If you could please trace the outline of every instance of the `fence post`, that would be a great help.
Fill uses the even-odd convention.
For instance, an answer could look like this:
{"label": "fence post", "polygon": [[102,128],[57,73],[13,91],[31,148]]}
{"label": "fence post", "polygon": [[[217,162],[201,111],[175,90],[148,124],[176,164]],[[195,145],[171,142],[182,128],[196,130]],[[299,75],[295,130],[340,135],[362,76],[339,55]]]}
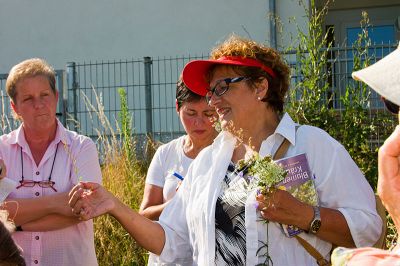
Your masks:
{"label": "fence post", "polygon": [[146,120],[146,133],[150,135],[152,135],[153,131],[152,120],[152,96],[151,75],[151,67],[152,61],[151,57],[144,57],[144,68],[145,88],[145,100]]}
{"label": "fence post", "polygon": [[[67,65],[67,76],[68,92],[72,90],[73,98],[73,107],[72,105],[73,111],[73,117],[74,121],[72,121],[74,129],[77,133],[78,128],[77,121],[78,121],[77,116],[77,93],[78,85],[76,79],[76,63],[74,62],[68,62]],[[68,99],[69,97],[69,92],[68,94]]]}
{"label": "fence post", "polygon": [[61,123],[65,126],[66,126],[66,108],[65,104],[66,104],[64,95],[65,91],[64,78],[64,70],[56,70],[56,74],[58,93],[59,91],[58,106],[58,110],[60,111],[55,114],[58,116],[60,116]]}

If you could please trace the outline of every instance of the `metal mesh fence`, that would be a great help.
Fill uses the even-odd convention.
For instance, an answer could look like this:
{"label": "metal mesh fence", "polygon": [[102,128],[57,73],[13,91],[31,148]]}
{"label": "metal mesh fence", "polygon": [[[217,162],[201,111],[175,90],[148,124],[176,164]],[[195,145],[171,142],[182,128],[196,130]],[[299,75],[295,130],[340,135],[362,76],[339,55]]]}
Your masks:
{"label": "metal mesh fence", "polygon": [[[58,110],[60,119],[70,128],[96,139],[100,131],[103,135],[111,135],[112,131],[117,132],[117,120],[122,105],[117,90],[122,87],[126,91],[128,108],[132,115],[133,131],[139,138],[139,142],[143,142],[145,134],[150,133],[157,140],[164,142],[184,133],[175,109],[175,97],[176,83],[185,64],[191,60],[208,58],[208,54],[207,55],[181,56],[173,57],[132,59],[128,60],[73,63],[68,63],[66,69],[57,71],[57,85],[61,92]],[[332,107],[340,111],[342,108],[340,98],[346,90],[346,86],[356,81],[351,78],[353,63],[353,47],[333,47],[327,65],[329,89]],[[5,81],[8,74],[0,74],[0,108],[2,112],[1,127],[1,133],[5,133],[15,128],[18,124],[12,117],[8,99],[5,93]],[[302,67],[294,50],[282,53],[292,70],[291,83],[292,87],[303,79]],[[372,59],[371,64],[397,48],[393,45],[374,45],[369,48],[369,55]],[[371,90],[370,102],[365,108],[370,110],[370,115],[378,115],[383,112],[383,106],[377,94]],[[98,113],[99,109],[110,122],[108,128]],[[373,140],[377,143],[382,142],[377,134],[378,138]]]}

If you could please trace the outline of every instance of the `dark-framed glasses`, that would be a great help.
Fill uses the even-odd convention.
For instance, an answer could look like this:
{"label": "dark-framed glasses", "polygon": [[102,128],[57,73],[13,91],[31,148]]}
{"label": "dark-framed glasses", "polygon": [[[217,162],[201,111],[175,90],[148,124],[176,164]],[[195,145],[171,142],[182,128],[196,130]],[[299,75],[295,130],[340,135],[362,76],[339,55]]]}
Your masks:
{"label": "dark-framed glasses", "polygon": [[229,87],[229,86],[231,83],[235,83],[251,79],[249,77],[239,76],[240,77],[227,78],[217,81],[217,82],[213,88],[208,91],[205,97],[208,104],[210,103],[212,95],[214,94],[219,97],[221,96],[228,91]]}
{"label": "dark-framed glasses", "polygon": [[57,154],[59,143],[57,143],[55,154],[53,159],[52,166],[49,176],[47,180],[38,181],[30,180],[25,180],[24,176],[23,157],[22,150],[22,146],[21,149],[21,169],[22,173],[21,176],[21,180],[19,181],[20,185],[15,188],[18,189],[24,187],[33,187],[36,185],[43,188],[50,188],[57,193],[57,189],[54,187],[55,183],[55,182],[51,180],[55,161]]}
{"label": "dark-framed glasses", "polygon": [[56,188],[54,187],[55,183],[54,181],[49,180],[43,181],[25,180],[22,178],[23,179],[19,181],[20,185],[16,188],[18,189],[22,187],[33,187],[36,185],[38,185],[43,188],[50,188],[57,192]]}
{"label": "dark-framed glasses", "polygon": [[399,112],[399,106],[396,104],[390,101],[383,97],[381,97],[381,98],[384,103],[384,104],[388,111],[389,111],[394,114],[398,114]]}

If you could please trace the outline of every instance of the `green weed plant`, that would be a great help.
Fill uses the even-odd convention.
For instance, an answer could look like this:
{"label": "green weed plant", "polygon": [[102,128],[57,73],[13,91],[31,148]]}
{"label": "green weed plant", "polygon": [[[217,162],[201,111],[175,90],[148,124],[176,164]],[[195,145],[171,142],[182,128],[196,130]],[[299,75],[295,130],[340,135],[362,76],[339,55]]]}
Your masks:
{"label": "green weed plant", "polygon": [[[315,0],[311,0],[309,8],[302,2],[309,21],[307,32],[303,32],[299,27],[297,52],[297,63],[301,78],[289,92],[289,100],[285,108],[295,121],[301,124],[309,124],[323,129],[344,146],[366,177],[372,188],[376,191],[378,172],[378,164],[377,159],[379,146],[383,143],[372,142],[373,139],[385,140],[395,128],[394,118],[387,112],[382,110],[370,110],[370,91],[363,82],[349,81],[342,96],[336,98],[340,110],[333,108],[333,101],[336,92],[331,90],[329,79],[333,77],[329,67],[334,59],[329,59],[333,52],[331,44],[328,40],[328,32],[324,33],[323,23],[331,1],[327,1],[322,8],[316,9]],[[353,46],[353,68],[350,73],[370,65],[374,56],[369,53],[370,40],[368,34],[370,26],[367,12],[363,12],[360,24],[362,30]],[[388,222],[387,247],[391,246],[398,235],[389,216]]]}

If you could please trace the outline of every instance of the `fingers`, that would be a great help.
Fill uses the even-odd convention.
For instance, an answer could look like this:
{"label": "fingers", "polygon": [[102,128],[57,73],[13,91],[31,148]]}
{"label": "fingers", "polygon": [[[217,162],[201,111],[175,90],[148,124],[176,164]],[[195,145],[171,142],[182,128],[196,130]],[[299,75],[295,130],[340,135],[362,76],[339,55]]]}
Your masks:
{"label": "fingers", "polygon": [[262,212],[272,211],[275,210],[276,205],[275,204],[273,197],[273,193],[272,193],[268,196],[266,196],[262,194],[260,194],[256,196],[256,199],[258,203],[257,209]]}
{"label": "fingers", "polygon": [[82,182],[78,183],[85,189],[88,189],[93,191],[99,188],[100,186],[100,184],[92,182]]}
{"label": "fingers", "polygon": [[70,191],[69,196],[69,201],[68,203],[71,208],[74,208],[77,203],[80,199],[84,192],[84,189],[78,184]]}

